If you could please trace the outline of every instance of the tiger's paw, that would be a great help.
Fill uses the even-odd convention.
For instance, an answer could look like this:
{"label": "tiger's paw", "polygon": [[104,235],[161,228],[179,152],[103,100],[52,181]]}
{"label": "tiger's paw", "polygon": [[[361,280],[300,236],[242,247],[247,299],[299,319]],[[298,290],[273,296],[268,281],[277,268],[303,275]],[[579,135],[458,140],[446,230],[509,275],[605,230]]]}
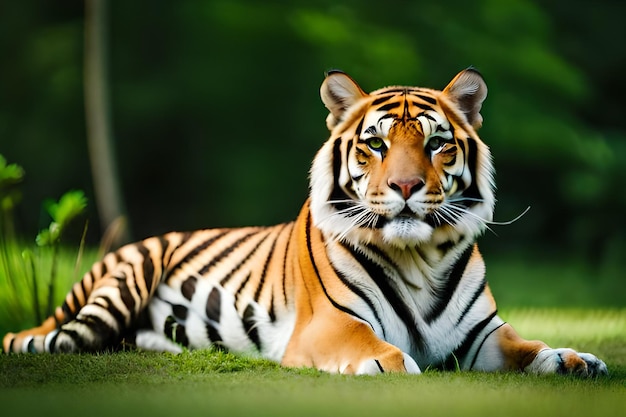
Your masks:
{"label": "tiger's paw", "polygon": [[[371,359],[363,361],[358,367],[354,373],[358,375],[375,375],[387,372],[404,372],[412,374],[420,374],[421,371],[415,360],[402,351],[402,359],[401,363],[394,363],[387,360]],[[344,368],[341,373],[346,373]]]}
{"label": "tiger's paw", "polygon": [[527,372],[541,374],[555,373],[560,374],[569,374],[586,377],[591,377],[603,375],[607,375],[608,371],[605,363],[594,355],[589,353],[580,353],[568,348],[563,348],[555,349],[547,348],[540,351],[532,362],[525,369]]}

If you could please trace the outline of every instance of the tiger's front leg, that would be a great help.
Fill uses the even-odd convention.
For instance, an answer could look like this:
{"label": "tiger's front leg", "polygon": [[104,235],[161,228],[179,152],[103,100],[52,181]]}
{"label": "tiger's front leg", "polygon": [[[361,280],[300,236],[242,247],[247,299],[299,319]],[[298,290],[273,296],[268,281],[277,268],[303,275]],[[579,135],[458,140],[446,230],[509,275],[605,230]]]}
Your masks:
{"label": "tiger's front leg", "polygon": [[473,369],[493,371],[502,370],[516,370],[541,374],[572,374],[580,376],[591,376],[606,375],[608,371],[605,363],[594,355],[587,353],[581,353],[569,348],[561,348],[553,349],[543,342],[526,340],[520,337],[510,324],[503,324],[486,339],[477,356]]}
{"label": "tiger's front leg", "polygon": [[[313,227],[307,203],[303,208],[294,228],[298,241],[297,245],[292,246],[291,259],[294,273],[293,280],[295,319],[294,329],[288,343],[281,361],[282,365],[294,367],[311,367],[333,373],[354,374],[375,374],[387,372],[398,372],[421,373],[417,363],[408,355],[395,346],[380,339],[369,324],[348,313],[333,300],[343,293],[342,284],[330,262],[325,241],[319,229]],[[349,304],[344,296],[344,305]]]}
{"label": "tiger's front leg", "polygon": [[378,338],[370,326],[345,313],[336,310],[328,311],[323,314],[318,311],[312,320],[307,323],[297,323],[281,363],[285,366],[296,367],[312,367],[332,373],[353,374],[367,374],[371,375],[388,372],[406,372],[416,374],[421,373],[419,366],[409,355],[403,352],[398,348]]}

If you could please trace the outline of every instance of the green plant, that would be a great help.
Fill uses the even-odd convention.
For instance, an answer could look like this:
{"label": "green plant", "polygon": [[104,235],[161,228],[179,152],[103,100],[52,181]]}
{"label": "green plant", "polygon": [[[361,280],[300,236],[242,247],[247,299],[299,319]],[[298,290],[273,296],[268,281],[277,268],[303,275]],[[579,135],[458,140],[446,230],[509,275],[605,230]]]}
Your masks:
{"label": "green plant", "polygon": [[24,171],[22,167],[16,164],[7,164],[6,159],[0,154],[0,258],[5,273],[8,277],[11,256],[8,249],[7,242],[15,239],[15,235],[13,219],[13,209],[19,202],[21,198],[19,191],[15,186],[23,181]]}
{"label": "green plant", "polygon": [[[16,236],[13,211],[22,198],[18,186],[25,176],[23,168],[16,164],[7,164],[6,159],[0,154],[0,285],[3,289],[0,306],[16,324],[33,322],[26,317],[32,313],[35,325],[43,321],[40,294],[40,270],[49,269],[46,314],[50,315],[56,302],[55,291],[61,241],[68,225],[84,212],[88,200],[82,191],[75,190],[65,193],[58,201],[46,200],[43,205],[52,218],[50,225],[36,236],[37,247],[24,249]],[[84,248],[84,232],[75,264],[74,274],[68,274],[75,279]],[[51,256],[44,253],[48,248],[52,251]],[[68,258],[64,252],[63,258]]]}
{"label": "green plant", "polygon": [[[54,298],[59,246],[62,237],[69,223],[82,213],[86,207],[87,201],[82,191],[78,190],[73,190],[66,193],[56,202],[49,200],[45,201],[44,205],[52,220],[48,228],[43,230],[37,235],[36,240],[37,245],[41,247],[51,247],[53,251],[52,259],[52,263],[48,285],[47,309],[46,314],[51,316],[54,306]],[[33,288],[36,292],[36,278],[33,274]],[[82,239],[80,253],[84,244],[84,239]],[[36,293],[34,297],[39,297]]]}

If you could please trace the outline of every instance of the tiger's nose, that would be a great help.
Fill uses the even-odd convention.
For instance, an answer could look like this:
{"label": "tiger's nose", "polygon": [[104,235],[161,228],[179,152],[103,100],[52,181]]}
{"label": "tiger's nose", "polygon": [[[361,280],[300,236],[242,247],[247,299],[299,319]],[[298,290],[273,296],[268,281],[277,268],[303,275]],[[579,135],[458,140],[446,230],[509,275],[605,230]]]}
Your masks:
{"label": "tiger's nose", "polygon": [[407,200],[414,193],[420,190],[424,185],[424,183],[422,179],[418,177],[413,177],[411,178],[403,179],[389,178],[388,183],[389,187],[396,191],[400,193],[405,200]]}

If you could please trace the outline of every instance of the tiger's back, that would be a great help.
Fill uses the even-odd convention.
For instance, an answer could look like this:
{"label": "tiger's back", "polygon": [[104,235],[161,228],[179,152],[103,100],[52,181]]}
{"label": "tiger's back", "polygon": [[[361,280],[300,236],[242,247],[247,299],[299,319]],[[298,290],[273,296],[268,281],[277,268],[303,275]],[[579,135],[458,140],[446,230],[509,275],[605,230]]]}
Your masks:
{"label": "tiger's back", "polygon": [[181,347],[198,348],[215,347],[276,360],[287,366],[309,366],[332,372],[366,374],[392,371],[418,373],[426,366],[459,366],[463,369],[575,373],[590,375],[606,373],[606,365],[593,355],[566,349],[551,349],[544,342],[524,340],[498,316],[476,240],[492,219],[495,200],[491,154],[476,132],[483,125],[480,110],[487,91],[483,78],[470,68],[458,74],[443,91],[414,87],[387,87],[367,94],[346,74],[332,71],[321,86],[321,97],[329,112],[327,124],[331,134],[315,157],[311,168],[310,195],[295,221],[271,227],[213,229],[148,238],[107,255],[73,287],[62,306],[39,327],[3,337],[4,352],[57,352],[96,351],[130,343],[143,348],[179,352]]}

